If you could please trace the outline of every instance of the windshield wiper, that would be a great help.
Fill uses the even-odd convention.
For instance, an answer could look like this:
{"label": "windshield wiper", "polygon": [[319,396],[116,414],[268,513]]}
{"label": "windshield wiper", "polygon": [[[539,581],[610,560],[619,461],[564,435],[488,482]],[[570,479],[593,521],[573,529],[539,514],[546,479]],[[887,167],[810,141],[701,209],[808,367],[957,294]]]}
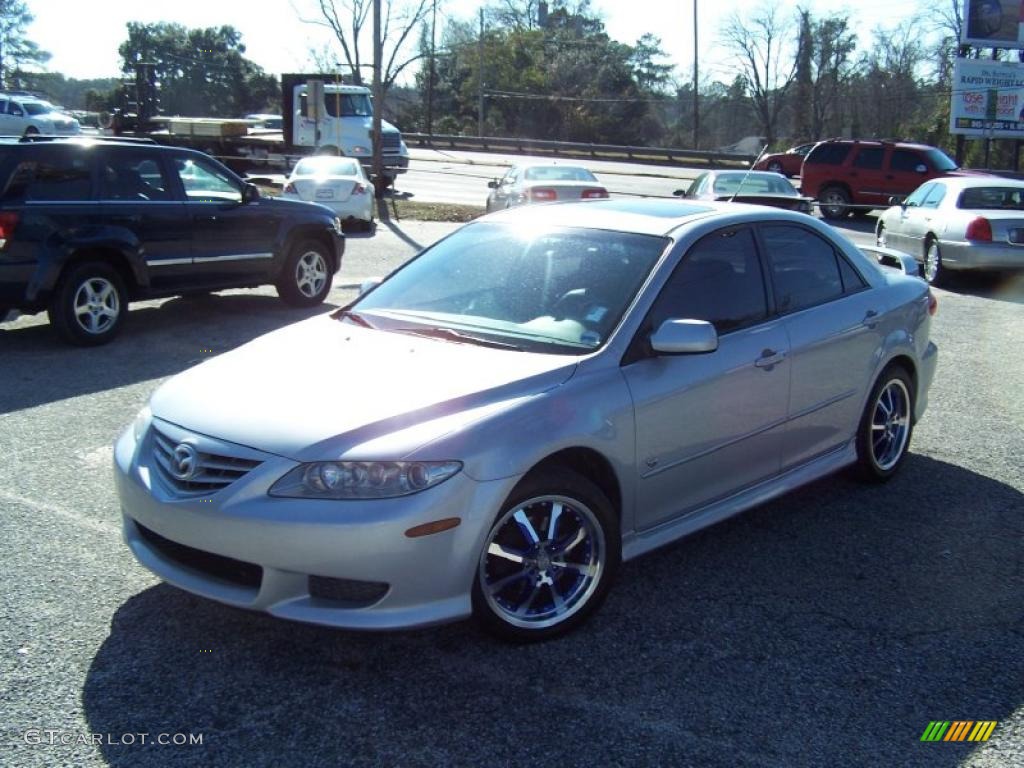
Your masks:
{"label": "windshield wiper", "polygon": [[509,343],[489,339],[482,337],[464,333],[450,328],[442,327],[401,327],[388,329],[395,332],[416,335],[450,341],[458,343],[466,343],[495,348],[517,351],[522,351],[522,347]]}
{"label": "windshield wiper", "polygon": [[345,309],[341,309],[332,314],[333,319],[346,319],[351,321],[356,324],[366,328],[376,328],[366,318],[358,313]]}

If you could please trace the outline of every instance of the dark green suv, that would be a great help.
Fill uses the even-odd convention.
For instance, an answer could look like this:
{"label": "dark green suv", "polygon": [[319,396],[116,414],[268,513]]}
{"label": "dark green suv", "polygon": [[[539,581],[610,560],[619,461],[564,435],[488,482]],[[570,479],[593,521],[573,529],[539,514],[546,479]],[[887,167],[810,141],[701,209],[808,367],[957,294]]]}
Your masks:
{"label": "dark green suv", "polygon": [[260,197],[258,189],[206,154],[186,149],[160,146],[152,142],[84,138],[0,141],[0,321],[13,309],[31,313],[47,309],[52,326],[70,343],[98,346],[117,334],[131,300],[272,284],[283,300],[297,307],[322,303],[341,264],[345,241],[333,212],[316,204]]}

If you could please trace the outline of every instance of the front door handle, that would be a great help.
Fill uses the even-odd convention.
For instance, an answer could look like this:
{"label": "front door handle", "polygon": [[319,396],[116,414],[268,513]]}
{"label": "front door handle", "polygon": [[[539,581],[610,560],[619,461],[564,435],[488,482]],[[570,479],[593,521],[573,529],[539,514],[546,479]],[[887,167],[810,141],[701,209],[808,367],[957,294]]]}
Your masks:
{"label": "front door handle", "polygon": [[785,352],[779,352],[769,349],[764,349],[761,356],[755,362],[755,366],[763,369],[770,370],[776,365],[782,362],[786,356]]}
{"label": "front door handle", "polygon": [[865,315],[862,324],[870,329],[874,329],[878,324],[878,312],[874,310],[868,310]]}

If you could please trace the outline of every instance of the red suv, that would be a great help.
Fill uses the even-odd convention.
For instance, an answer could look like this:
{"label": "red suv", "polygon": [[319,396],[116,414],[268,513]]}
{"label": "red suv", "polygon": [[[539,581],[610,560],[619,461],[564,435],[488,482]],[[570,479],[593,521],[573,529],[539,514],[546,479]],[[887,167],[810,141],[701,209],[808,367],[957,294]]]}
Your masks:
{"label": "red suv", "polygon": [[888,207],[892,196],[902,197],[911,193],[924,182],[936,177],[947,176],[980,175],[976,172],[963,171],[941,150],[929,145],[871,140],[833,139],[818,143],[806,156],[801,170],[801,190],[804,195],[817,199],[824,218],[839,219],[851,214],[865,216],[871,209]]}

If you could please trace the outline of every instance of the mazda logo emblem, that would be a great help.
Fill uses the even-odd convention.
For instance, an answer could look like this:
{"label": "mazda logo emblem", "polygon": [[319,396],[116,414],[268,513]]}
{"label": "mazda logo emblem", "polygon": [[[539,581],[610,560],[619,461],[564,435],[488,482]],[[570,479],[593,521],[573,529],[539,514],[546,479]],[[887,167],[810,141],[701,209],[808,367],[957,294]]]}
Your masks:
{"label": "mazda logo emblem", "polygon": [[198,471],[198,454],[194,447],[185,443],[180,443],[175,447],[173,457],[172,465],[170,469],[172,475],[179,481],[190,481]]}

